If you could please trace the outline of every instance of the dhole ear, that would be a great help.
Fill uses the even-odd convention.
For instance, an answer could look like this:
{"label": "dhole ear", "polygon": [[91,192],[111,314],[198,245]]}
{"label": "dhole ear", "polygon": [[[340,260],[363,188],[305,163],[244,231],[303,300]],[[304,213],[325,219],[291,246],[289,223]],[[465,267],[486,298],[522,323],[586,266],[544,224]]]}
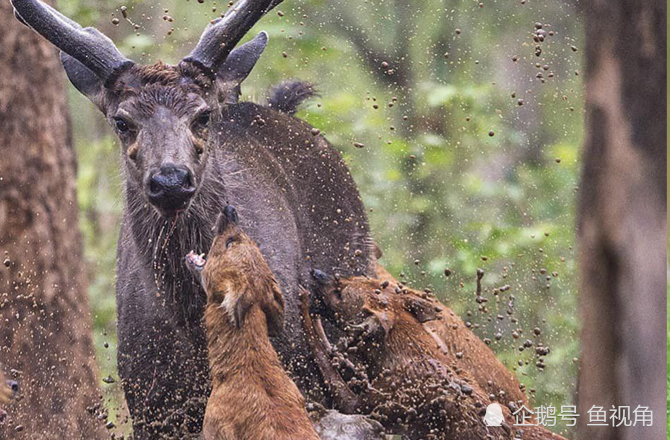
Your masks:
{"label": "dhole ear", "polygon": [[104,86],[101,80],[90,70],[77,60],[61,51],[60,56],[61,62],[70,81],[78,91],[84,95],[96,105],[99,109],[103,110],[103,106]]}
{"label": "dhole ear", "polygon": [[258,305],[266,316],[267,327],[269,336],[277,336],[283,332],[284,316],[284,308],[285,308],[283,296],[277,283],[273,278],[270,282],[270,291],[260,298],[255,292],[250,289],[258,289],[262,284],[257,284],[250,288],[248,288],[239,294],[229,294],[225,296],[222,305],[225,309],[232,322],[238,329],[243,326],[247,315],[254,304]]}
{"label": "dhole ear", "polygon": [[250,41],[233,50],[228,56],[225,61],[219,68],[216,75],[217,79],[217,85],[221,94],[220,99],[224,104],[237,104],[240,93],[240,84],[250,73],[266,47],[268,42],[268,35],[264,30]]}
{"label": "dhole ear", "polygon": [[394,320],[392,316],[385,312],[374,312],[372,315],[365,319],[364,324],[367,337],[379,343],[384,341],[394,326]]}
{"label": "dhole ear", "polygon": [[284,317],[285,305],[282,293],[277,283],[273,278],[272,283],[272,287],[271,298],[268,298],[269,303],[263,305],[263,309],[265,313],[267,322],[269,336],[274,337],[279,335],[283,332],[284,322]]}
{"label": "dhole ear", "polygon": [[[250,300],[254,295],[246,290],[244,293],[236,297],[232,295],[227,295],[224,299],[224,303],[235,327],[239,329],[241,328],[250,309],[253,304],[251,300]],[[226,304],[228,298],[234,299],[234,303]]]}
{"label": "dhole ear", "polygon": [[317,303],[324,301],[326,296],[338,289],[340,283],[337,277],[328,274],[318,269],[314,269],[310,272],[314,281],[311,291],[314,293],[314,298],[317,299]]}
{"label": "dhole ear", "polygon": [[405,309],[413,315],[414,315],[417,320],[422,323],[439,319],[441,308],[435,303],[417,297],[409,296],[404,301]]}

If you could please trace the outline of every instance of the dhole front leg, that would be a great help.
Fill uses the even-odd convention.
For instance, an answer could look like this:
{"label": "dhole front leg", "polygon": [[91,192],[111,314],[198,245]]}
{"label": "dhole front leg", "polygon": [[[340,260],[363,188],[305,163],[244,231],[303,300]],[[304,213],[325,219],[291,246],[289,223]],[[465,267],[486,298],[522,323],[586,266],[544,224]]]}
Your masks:
{"label": "dhole front leg", "polygon": [[310,304],[309,292],[304,287],[300,286],[298,292],[300,300],[301,312],[303,320],[303,327],[306,338],[307,344],[321,373],[328,391],[336,409],[346,414],[355,414],[359,406],[359,398],[348,386],[337,370],[333,367],[328,348],[330,344],[326,338],[319,320],[313,320],[309,312]]}

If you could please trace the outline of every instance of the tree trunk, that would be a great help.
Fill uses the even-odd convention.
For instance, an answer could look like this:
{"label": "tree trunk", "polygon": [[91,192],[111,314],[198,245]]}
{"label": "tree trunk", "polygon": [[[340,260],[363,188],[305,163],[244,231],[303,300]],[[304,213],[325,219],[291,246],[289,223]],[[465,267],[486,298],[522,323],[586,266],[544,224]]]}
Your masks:
{"label": "tree trunk", "polygon": [[[593,0],[586,3],[586,120],[587,130],[581,191],[579,227],[581,277],[582,349],[578,394],[579,417],[578,433],[580,439],[596,440],[661,439],[666,436],[666,222],[666,0]],[[653,410],[653,426],[612,427],[612,407],[629,406],[633,423],[638,405]],[[607,427],[589,426],[589,411],[595,404],[607,412]]]}
{"label": "tree trunk", "polygon": [[75,161],[66,102],[64,78],[56,50],[47,42],[15,19],[9,0],[0,2],[0,141],[0,258],[4,263],[0,268],[0,361],[8,373],[11,368],[20,385],[22,398],[8,408],[9,417],[0,428],[0,439],[95,439],[105,435],[104,424],[85,410],[99,401],[93,345],[91,337],[91,319],[84,280],[81,239],[78,229],[78,217],[75,184]]}

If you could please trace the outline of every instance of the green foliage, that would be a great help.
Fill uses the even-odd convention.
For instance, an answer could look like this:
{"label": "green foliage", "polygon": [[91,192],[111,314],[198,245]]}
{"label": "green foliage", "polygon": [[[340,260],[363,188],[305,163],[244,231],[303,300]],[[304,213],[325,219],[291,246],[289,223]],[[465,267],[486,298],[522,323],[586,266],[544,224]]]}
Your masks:
{"label": "green foliage", "polygon": [[[571,405],[575,387],[578,350],[577,283],[575,244],[575,212],[582,137],[583,99],[580,75],[581,53],[570,50],[571,44],[581,48],[580,19],[567,1],[534,2],[466,1],[423,0],[411,3],[412,11],[400,2],[376,1],[348,3],[286,0],[280,7],[283,18],[272,12],[256,29],[270,32],[270,45],[244,87],[244,99],[262,101],[268,86],[292,77],[315,82],[321,95],[298,115],[320,129],[346,159],[368,208],[374,237],[384,251],[383,265],[418,288],[429,288],[470,323],[479,337],[493,339],[491,347],[533,392],[535,405]],[[75,140],[79,154],[79,195],[102,377],[114,374],[114,274],[115,246],[122,207],[122,181],[117,145],[99,113],[74,91],[71,96]],[[205,24],[221,12],[226,2],[198,4],[195,0],[168,0],[158,5],[148,1],[60,0],[60,8],[86,25],[95,25],[115,40],[123,52],[140,62],[175,62],[191,50]],[[518,351],[525,338],[536,340],[552,348],[544,370],[537,369],[533,350]],[[541,43],[542,57],[536,57],[532,35],[537,21],[556,33]],[[476,267],[483,267],[487,314],[474,300]],[[353,42],[357,35],[384,58],[368,62]],[[112,16],[120,18],[120,4],[128,6],[128,17],[140,27],[138,36],[123,18],[118,26],[111,24]],[[512,289],[495,297],[493,288],[508,284]],[[514,314],[507,316],[509,294],[514,295]],[[520,340],[512,338],[513,330],[523,330]],[[385,60],[395,72],[378,68]],[[450,267],[454,274],[445,279],[444,267]],[[532,336],[535,326],[543,330],[539,337]],[[361,142],[366,148],[356,149],[352,143]],[[503,336],[499,342],[493,336],[499,331]],[[175,22],[162,20],[167,13]],[[535,76],[542,72],[545,84]]]}

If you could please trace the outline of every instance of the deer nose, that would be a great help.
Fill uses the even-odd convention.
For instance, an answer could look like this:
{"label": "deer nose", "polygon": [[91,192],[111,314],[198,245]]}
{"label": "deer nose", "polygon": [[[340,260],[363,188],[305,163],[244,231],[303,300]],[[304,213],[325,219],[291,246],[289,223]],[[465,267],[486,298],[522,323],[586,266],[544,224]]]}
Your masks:
{"label": "deer nose", "polygon": [[160,208],[167,211],[175,211],[186,208],[189,201],[196,191],[193,180],[193,176],[190,170],[184,166],[179,166],[172,164],[162,165],[159,170],[151,174],[147,183],[147,194],[151,203]]}

